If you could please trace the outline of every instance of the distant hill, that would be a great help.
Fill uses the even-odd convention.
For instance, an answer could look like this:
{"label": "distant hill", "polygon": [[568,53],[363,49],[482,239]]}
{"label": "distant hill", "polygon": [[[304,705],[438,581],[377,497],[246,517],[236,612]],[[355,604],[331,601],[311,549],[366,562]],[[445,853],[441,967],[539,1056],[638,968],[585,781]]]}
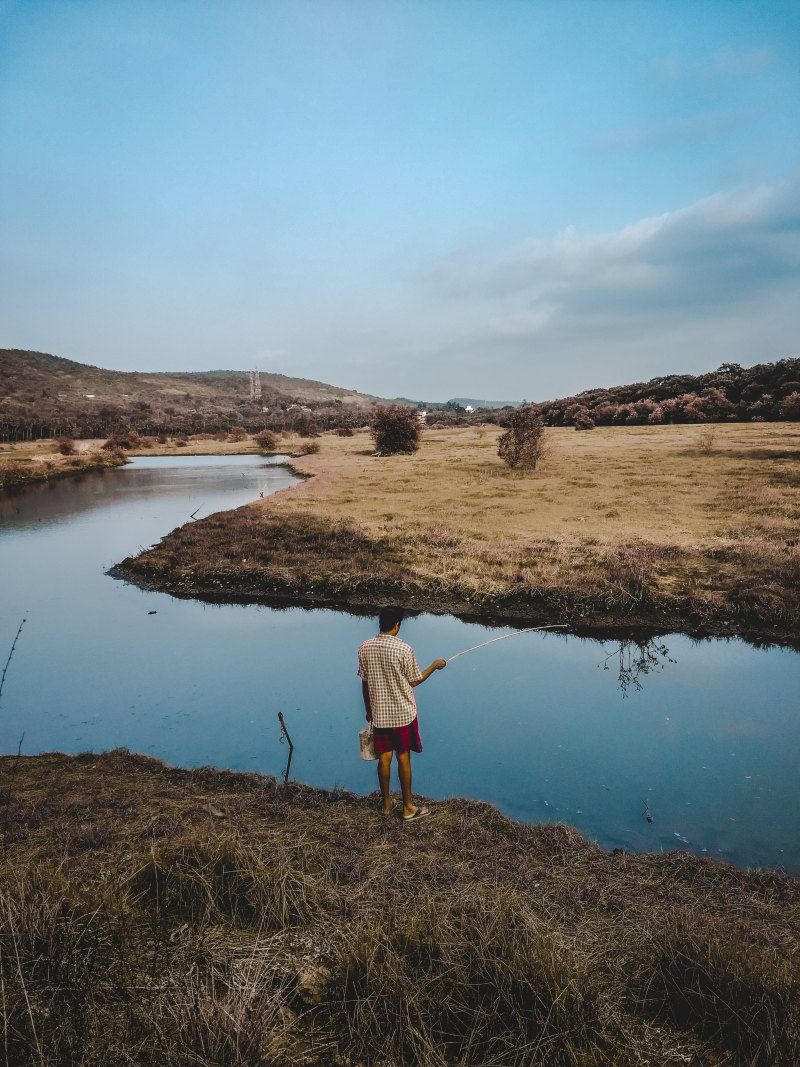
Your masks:
{"label": "distant hill", "polygon": [[481,409],[495,409],[520,406],[523,401],[515,400],[505,400],[501,401],[459,397],[460,398],[453,398],[446,403],[450,404],[457,405],[463,408],[470,406],[476,410]]}
{"label": "distant hill", "polygon": [[755,421],[800,420],[800,358],[789,358],[774,363],[760,364],[747,368],[735,363],[724,363],[715,371],[700,375],[666,375],[643,383],[588,390],[576,395],[533,405],[549,426],[575,425],[586,430],[592,425],[682,423],[710,421]]}
{"label": "distant hill", "polygon": [[415,400],[405,397],[396,397],[392,403],[406,404],[433,409],[455,408],[464,409],[468,406],[472,406],[476,410],[493,410],[503,408],[520,406],[524,401],[512,401],[482,400],[471,398],[452,398],[446,401],[425,401]]}
{"label": "distant hill", "polygon": [[258,373],[261,397],[251,396],[251,372],[223,370],[179,373],[112,371],[44,353],[0,348],[0,439],[70,435],[77,437],[101,437],[119,429],[132,429],[142,434],[220,432],[240,425],[251,431],[264,428],[286,429],[311,418],[321,429],[331,425],[363,423],[379,398],[319,382],[265,372]]}

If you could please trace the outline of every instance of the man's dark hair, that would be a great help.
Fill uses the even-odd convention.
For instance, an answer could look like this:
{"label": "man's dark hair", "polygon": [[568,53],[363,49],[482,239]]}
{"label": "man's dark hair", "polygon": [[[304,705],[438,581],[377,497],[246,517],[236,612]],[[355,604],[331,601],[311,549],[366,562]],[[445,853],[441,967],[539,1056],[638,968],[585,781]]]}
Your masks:
{"label": "man's dark hair", "polygon": [[401,623],[404,617],[404,612],[402,608],[395,606],[391,606],[382,608],[379,614],[379,626],[380,632],[385,633],[394,628],[396,624]]}

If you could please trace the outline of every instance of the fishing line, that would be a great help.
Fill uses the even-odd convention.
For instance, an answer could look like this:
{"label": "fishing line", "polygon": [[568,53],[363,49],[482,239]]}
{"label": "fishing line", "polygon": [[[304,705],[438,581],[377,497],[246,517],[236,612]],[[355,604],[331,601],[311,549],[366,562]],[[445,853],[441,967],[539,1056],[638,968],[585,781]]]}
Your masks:
{"label": "fishing line", "polygon": [[565,624],[554,624],[552,625],[542,626],[523,629],[515,632],[497,637],[462,651],[448,658],[445,662],[449,663],[456,658],[480,648],[499,641],[522,634],[532,632],[561,628],[565,628]]}

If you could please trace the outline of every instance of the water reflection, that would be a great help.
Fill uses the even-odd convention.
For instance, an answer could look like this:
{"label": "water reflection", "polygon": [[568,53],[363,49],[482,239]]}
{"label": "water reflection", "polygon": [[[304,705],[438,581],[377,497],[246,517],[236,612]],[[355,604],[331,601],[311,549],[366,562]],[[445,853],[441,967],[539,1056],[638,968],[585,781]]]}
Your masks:
{"label": "water reflection", "polygon": [[609,662],[613,660],[617,671],[618,687],[624,699],[630,691],[642,692],[643,686],[642,678],[657,671],[662,671],[667,663],[676,664],[676,660],[670,656],[668,647],[661,639],[630,639],[622,641],[617,648],[609,653],[600,665],[605,672],[610,669]]}

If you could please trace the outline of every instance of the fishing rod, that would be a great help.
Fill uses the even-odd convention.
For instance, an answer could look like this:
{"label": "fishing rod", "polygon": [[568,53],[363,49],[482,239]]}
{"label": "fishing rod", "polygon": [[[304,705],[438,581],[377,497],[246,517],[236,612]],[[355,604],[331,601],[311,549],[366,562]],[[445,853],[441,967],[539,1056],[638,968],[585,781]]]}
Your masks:
{"label": "fishing rod", "polygon": [[449,664],[453,660],[467,653],[496,642],[525,633],[556,629],[561,628],[566,628],[566,624],[554,624],[550,625],[527,628],[494,638],[490,640],[462,651],[448,658],[445,662]]}

